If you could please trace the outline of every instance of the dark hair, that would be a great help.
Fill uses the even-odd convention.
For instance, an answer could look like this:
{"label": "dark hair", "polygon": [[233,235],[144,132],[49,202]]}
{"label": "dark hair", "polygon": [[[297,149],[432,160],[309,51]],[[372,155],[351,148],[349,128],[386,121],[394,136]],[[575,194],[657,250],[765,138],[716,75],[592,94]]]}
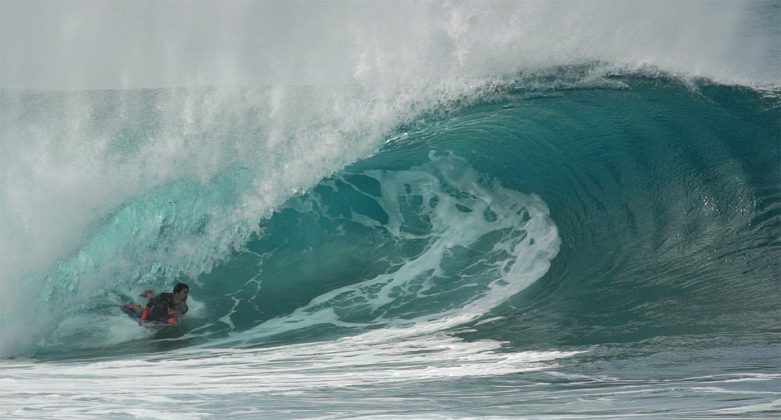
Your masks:
{"label": "dark hair", "polygon": [[187,289],[189,292],[189,287],[187,284],[183,283],[177,283],[174,288],[173,291],[173,293],[177,293],[184,289]]}

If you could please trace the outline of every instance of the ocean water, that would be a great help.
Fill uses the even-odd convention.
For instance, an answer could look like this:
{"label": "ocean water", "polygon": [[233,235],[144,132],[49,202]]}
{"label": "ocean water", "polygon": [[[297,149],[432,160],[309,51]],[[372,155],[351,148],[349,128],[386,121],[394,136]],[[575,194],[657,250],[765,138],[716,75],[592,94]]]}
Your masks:
{"label": "ocean water", "polygon": [[[777,418],[781,413],[781,63],[778,2],[571,2],[291,3],[204,4],[202,11],[187,11],[176,30],[156,28],[168,48],[162,53],[127,35],[118,42],[160,66],[134,68],[147,79],[124,75],[121,87],[95,70],[79,54],[64,60],[53,86],[24,75],[18,60],[6,59],[0,104],[0,418],[751,418]],[[190,284],[190,310],[179,327],[166,330],[141,329],[118,309],[147,288],[165,292],[180,280]],[[43,9],[69,8],[58,35],[64,47],[114,26],[124,35],[127,12],[152,13],[125,3],[89,10],[53,3]],[[221,41],[195,48],[182,38],[211,39],[195,27],[212,18]],[[13,28],[0,33],[11,41],[0,52],[18,58],[34,52],[14,49]],[[146,4],[164,21],[175,5]],[[23,16],[17,4],[5,3],[6,16]],[[293,32],[285,22],[314,24]]]}

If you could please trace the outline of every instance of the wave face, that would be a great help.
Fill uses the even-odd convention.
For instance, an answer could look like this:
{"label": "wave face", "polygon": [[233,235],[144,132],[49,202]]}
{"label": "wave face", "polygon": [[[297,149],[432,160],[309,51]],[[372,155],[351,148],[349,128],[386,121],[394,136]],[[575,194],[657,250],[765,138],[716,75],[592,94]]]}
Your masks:
{"label": "wave face", "polygon": [[[72,348],[88,334],[109,338],[121,316],[101,309],[144,288],[163,289],[178,277],[192,281],[194,305],[204,311],[193,326],[201,340],[238,332],[250,342],[261,343],[270,335],[309,327],[327,322],[337,329],[372,328],[423,319],[482,316],[508,299],[535,299],[535,322],[522,328],[535,331],[532,342],[550,339],[555,343],[575,333],[574,344],[646,338],[665,333],[772,327],[775,298],[778,246],[778,98],[755,91],[703,83],[693,87],[665,76],[615,75],[596,81],[573,77],[587,68],[559,68],[540,76],[518,79],[463,107],[428,113],[398,128],[379,152],[321,180],[314,187],[285,200],[289,190],[305,183],[285,173],[286,160],[264,164],[265,153],[252,162],[219,169],[188,167],[187,158],[201,162],[236,146],[233,138],[257,126],[225,124],[225,133],[198,133],[213,138],[214,149],[190,151],[209,156],[176,156],[161,169],[181,165],[191,176],[163,182],[111,209],[84,229],[84,242],[37,277],[29,274],[24,280],[36,287],[10,289],[3,316],[9,332],[17,318],[38,323],[42,336],[23,329],[21,338]],[[169,92],[152,92],[133,95],[140,123],[106,145],[105,168],[87,169],[57,207],[30,210],[53,218],[83,204],[83,195],[102,197],[110,192],[89,189],[88,178],[146,165],[147,152],[139,134],[161,123],[143,119],[157,98]],[[56,113],[62,105],[59,95],[33,94],[13,101],[49,101],[36,113]],[[56,236],[57,226],[28,226],[5,224],[10,236],[27,231]],[[11,192],[30,195],[41,174],[32,174]],[[131,191],[144,182],[118,173],[112,181]],[[560,326],[585,316],[600,322],[571,331]],[[94,95],[102,104],[127,104],[110,92]],[[536,88],[542,78],[568,83],[572,86]],[[533,294],[515,295],[545,274]],[[314,178],[299,169],[312,163],[304,156],[294,176]],[[46,246],[21,242],[13,245],[22,250]],[[33,315],[20,309],[32,305],[40,309]],[[108,344],[90,338],[89,347]],[[18,171],[36,171],[17,162]],[[47,153],[70,153],[54,146]],[[246,213],[266,216],[247,221]],[[284,156],[284,145],[273,152]],[[273,203],[273,213],[262,213]],[[42,176],[64,177],[60,172]]]}
{"label": "wave face", "polygon": [[[182,74],[185,86],[172,88],[81,90],[0,90],[0,280],[0,355],[4,356],[0,400],[12,417],[43,417],[58,412],[138,416],[275,416],[344,415],[433,417],[545,415],[620,416],[769,416],[778,409],[779,279],[781,257],[781,102],[773,50],[742,51],[756,67],[722,57],[722,48],[746,39],[777,40],[777,27],[744,33],[736,21],[769,22],[780,8],[772,2],[750,6],[768,13],[730,14],[737,2],[717,3],[716,22],[733,24],[731,42],[704,41],[709,25],[693,17],[702,6],[685,5],[675,19],[693,19],[693,44],[712,47],[662,58],[665,40],[630,47],[590,24],[601,17],[634,35],[666,33],[664,4],[612,9],[615,3],[596,2],[595,11],[567,3],[497,3],[488,9],[457,3],[400,6],[379,29],[406,32],[387,22],[412,22],[409,36],[425,34],[418,48],[407,51],[370,29],[380,18],[361,8],[348,18],[334,12],[332,23],[372,36],[331,57],[353,72],[346,83],[332,66],[314,78],[293,54],[262,82],[229,74],[230,83],[207,86]],[[146,288],[164,292],[179,280],[191,284],[190,311],[178,329],[156,332],[140,328],[117,309]],[[141,377],[178,391],[174,411],[155,413],[137,407]],[[582,36],[570,44],[551,32],[551,22],[582,28]],[[257,63],[227,61],[226,67],[244,75],[255,74]],[[298,16],[297,4],[270,14]],[[635,25],[642,10],[650,17],[647,26]],[[419,394],[437,406],[420,407]]]}
{"label": "wave face", "polygon": [[[34,289],[19,287],[5,304],[3,342],[6,351],[34,353],[43,358],[102,357],[188,349],[199,352],[272,346],[298,350],[301,342],[371,351],[390,337],[405,348],[385,351],[410,356],[411,339],[441,340],[441,334],[461,336],[460,345],[488,340],[504,343],[504,351],[545,348],[578,352],[599,344],[626,345],[690,337],[691,344],[714,336],[773,343],[777,340],[778,278],[781,249],[781,186],[778,95],[769,92],[641,74],[615,74],[594,80],[586,68],[558,68],[544,74],[518,78],[479,98],[454,108],[434,110],[398,127],[376,153],[320,180],[315,186],[284,199],[253,228],[240,215],[283,194],[276,189],[291,187],[272,170],[239,165],[204,176],[167,181],[127,200],[86,226],[83,244],[38,277],[26,277]],[[177,332],[150,334],[140,330],[115,307],[144,288],[165,289],[177,279],[192,284],[191,312]],[[53,96],[35,94],[13,100],[58,103]],[[142,147],[132,135],[114,146],[124,150]],[[526,358],[523,363],[497,372],[537,370]],[[26,323],[38,322],[37,330],[14,328],[18,313]],[[142,103],[167,92],[141,93],[134,99]],[[226,139],[248,128],[231,125]],[[111,103],[114,92],[98,94],[103,103]],[[541,356],[543,360],[571,357],[570,353]],[[468,348],[465,353],[485,354],[486,348]],[[263,183],[264,175],[284,184]],[[68,211],[67,201],[55,211]],[[118,155],[115,168],[125,164]],[[22,308],[37,307],[33,315]]]}

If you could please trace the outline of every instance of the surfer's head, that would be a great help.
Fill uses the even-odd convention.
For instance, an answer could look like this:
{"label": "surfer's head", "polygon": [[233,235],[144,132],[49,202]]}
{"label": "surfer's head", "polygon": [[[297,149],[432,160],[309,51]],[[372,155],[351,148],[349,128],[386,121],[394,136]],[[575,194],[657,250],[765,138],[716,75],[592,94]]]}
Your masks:
{"label": "surfer's head", "polygon": [[175,301],[179,302],[180,301],[186,301],[189,293],[189,286],[184,283],[177,283],[174,288],[173,291]]}

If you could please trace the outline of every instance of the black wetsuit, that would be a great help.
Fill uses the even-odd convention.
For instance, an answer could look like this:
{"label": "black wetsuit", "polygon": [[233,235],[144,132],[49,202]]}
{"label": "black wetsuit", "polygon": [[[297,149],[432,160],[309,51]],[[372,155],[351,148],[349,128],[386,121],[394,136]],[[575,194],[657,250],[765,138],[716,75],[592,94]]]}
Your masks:
{"label": "black wetsuit", "polygon": [[174,302],[174,295],[171,293],[162,293],[150,299],[141,315],[140,320],[147,322],[156,322],[172,324],[177,324],[177,317],[185,314],[188,310],[188,306],[184,301],[178,302]]}

